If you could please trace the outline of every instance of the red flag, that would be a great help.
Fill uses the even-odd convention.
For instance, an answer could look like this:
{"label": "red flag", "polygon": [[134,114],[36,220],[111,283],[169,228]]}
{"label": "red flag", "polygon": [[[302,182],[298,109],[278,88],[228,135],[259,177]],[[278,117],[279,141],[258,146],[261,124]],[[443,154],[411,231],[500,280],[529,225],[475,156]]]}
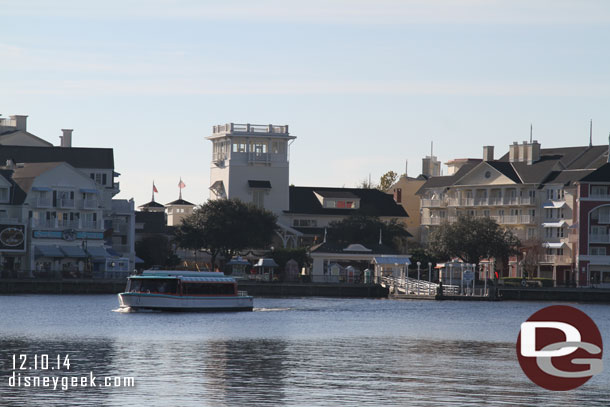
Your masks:
{"label": "red flag", "polygon": [[153,193],[158,193],[158,191],[154,183],[153,184]]}
{"label": "red flag", "polygon": [[186,186],[184,182],[180,179],[180,181],[178,185],[180,189],[184,188]]}

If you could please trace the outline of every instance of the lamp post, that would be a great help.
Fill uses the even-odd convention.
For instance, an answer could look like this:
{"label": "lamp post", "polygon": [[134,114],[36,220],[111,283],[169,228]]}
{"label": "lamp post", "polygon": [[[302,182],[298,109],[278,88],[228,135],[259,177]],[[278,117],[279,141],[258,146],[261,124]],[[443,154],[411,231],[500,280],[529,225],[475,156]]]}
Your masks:
{"label": "lamp post", "polygon": [[451,263],[449,263],[449,285],[452,286],[452,270],[453,264]]}
{"label": "lamp post", "polygon": [[464,289],[463,285],[464,277],[464,264],[462,261],[461,266],[461,278],[460,293],[463,294]]}
{"label": "lamp post", "polygon": [[431,280],[431,276],[432,268],[431,270],[432,264],[430,261],[428,264],[429,277],[428,294],[429,296],[430,294]]}
{"label": "lamp post", "polygon": [[420,279],[420,270],[421,262],[418,261],[417,264],[417,269],[418,275],[417,280],[417,295],[421,294],[420,293],[420,283],[419,285]]}
{"label": "lamp post", "polygon": [[487,295],[487,279],[488,269],[487,265],[483,264],[481,264],[481,268],[483,272],[484,270],[484,295]]}
{"label": "lamp post", "polygon": [[409,264],[407,262],[406,266],[405,277],[405,294],[409,294],[409,276],[408,272],[409,268]]}

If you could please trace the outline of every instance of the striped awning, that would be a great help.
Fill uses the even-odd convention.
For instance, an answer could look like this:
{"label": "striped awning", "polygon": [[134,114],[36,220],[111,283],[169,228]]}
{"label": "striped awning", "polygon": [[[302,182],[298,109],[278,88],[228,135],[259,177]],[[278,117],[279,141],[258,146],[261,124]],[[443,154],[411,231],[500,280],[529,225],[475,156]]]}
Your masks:
{"label": "striped awning", "polygon": [[554,208],[562,208],[566,206],[568,206],[567,205],[566,201],[548,201],[543,204],[543,208],[549,208],[547,209]]}
{"label": "striped awning", "polygon": [[541,245],[545,248],[559,249],[562,248],[567,247],[567,244],[563,242],[545,242]]}
{"label": "striped awning", "polygon": [[542,223],[542,226],[546,228],[559,228],[564,226],[567,222],[564,220],[556,222],[548,222]]}

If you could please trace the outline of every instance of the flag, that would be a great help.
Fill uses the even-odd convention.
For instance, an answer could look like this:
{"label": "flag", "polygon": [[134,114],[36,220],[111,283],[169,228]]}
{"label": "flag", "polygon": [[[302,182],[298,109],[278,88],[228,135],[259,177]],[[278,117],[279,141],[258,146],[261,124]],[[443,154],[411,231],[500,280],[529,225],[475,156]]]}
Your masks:
{"label": "flag", "polygon": [[184,188],[186,186],[184,182],[180,179],[180,181],[178,185],[180,189]]}
{"label": "flag", "polygon": [[158,193],[158,191],[153,181],[153,193]]}

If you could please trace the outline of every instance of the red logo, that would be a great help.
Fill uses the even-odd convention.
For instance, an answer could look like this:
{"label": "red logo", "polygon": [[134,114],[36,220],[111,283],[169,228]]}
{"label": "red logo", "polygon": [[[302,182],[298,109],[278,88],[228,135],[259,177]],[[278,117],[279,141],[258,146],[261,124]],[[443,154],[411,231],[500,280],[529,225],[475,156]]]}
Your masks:
{"label": "red logo", "polygon": [[602,372],[602,357],[603,349],[602,338],[598,328],[591,318],[583,312],[573,307],[556,305],[544,308],[533,314],[527,321],[523,323],[517,340],[516,349],[519,362],[525,374],[536,384],[548,390],[563,391],[574,389],[584,384],[594,375]]}

